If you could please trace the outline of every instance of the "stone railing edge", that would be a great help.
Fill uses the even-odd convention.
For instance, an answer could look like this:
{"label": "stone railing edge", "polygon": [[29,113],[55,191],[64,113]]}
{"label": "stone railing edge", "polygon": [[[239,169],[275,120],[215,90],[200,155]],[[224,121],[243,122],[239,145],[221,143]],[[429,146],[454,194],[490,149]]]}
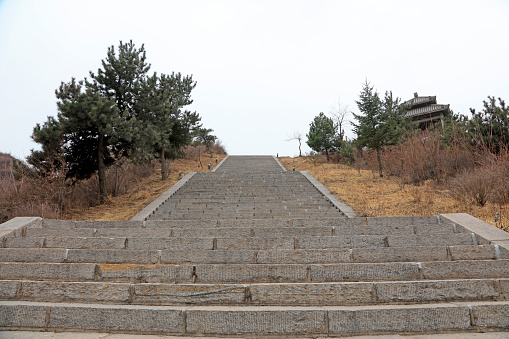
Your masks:
{"label": "stone railing edge", "polygon": [[509,258],[509,233],[502,230],[492,225],[470,215],[466,213],[448,213],[444,214],[440,214],[440,218],[452,222],[458,227],[462,228],[463,231],[472,233],[476,235],[476,238],[479,244],[492,244],[497,246],[497,250],[502,254],[504,258]]}
{"label": "stone railing edge", "polygon": [[283,171],[287,171],[287,170],[282,164],[276,156],[272,155],[273,158],[277,163],[283,170]]}
{"label": "stone railing edge", "polygon": [[336,197],[321,183],[313,176],[306,171],[300,171],[300,173],[306,177],[310,183],[322,193],[325,197],[331,201],[333,205],[339,209],[346,217],[351,218],[356,217],[356,213],[351,207],[344,203],[336,199]]}
{"label": "stone railing edge", "polygon": [[211,172],[215,172],[217,168],[218,169],[220,167],[229,156],[228,154],[227,156],[220,161],[219,164],[216,165],[211,171]]}
{"label": "stone railing edge", "polygon": [[25,227],[32,226],[40,222],[43,219],[39,217],[15,217],[1,224],[0,225],[0,237],[8,236],[16,232],[16,231]]}
{"label": "stone railing edge", "polygon": [[143,209],[130,220],[133,221],[144,221],[162,204],[176,192],[188,181],[189,181],[196,172],[190,172],[182,178],[169,189],[163,193]]}

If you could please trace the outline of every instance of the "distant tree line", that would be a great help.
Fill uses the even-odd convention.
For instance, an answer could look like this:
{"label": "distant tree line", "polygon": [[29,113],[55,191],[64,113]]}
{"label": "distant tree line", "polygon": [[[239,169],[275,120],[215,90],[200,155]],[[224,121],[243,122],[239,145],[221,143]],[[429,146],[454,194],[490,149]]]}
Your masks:
{"label": "distant tree line", "polygon": [[33,150],[27,160],[34,169],[42,174],[54,171],[66,170],[66,176],[72,181],[85,179],[97,172],[99,181],[100,202],[104,202],[108,194],[106,186],[106,168],[127,159],[136,162],[144,162],[155,158],[160,160],[163,181],[167,176],[166,159],[173,159],[184,155],[183,148],[197,138],[203,141],[206,145],[217,138],[210,134],[213,130],[202,128],[200,114],[184,109],[193,102],[190,95],[196,84],[191,75],[183,75],[179,73],[149,75],[150,66],[147,62],[144,44],[138,49],[131,40],[128,44],[120,42],[117,50],[112,46],[108,48],[107,55],[97,73],[90,72],[90,78],[78,81],[73,77],[70,82],[61,84],[56,91],[58,113],[56,117],[49,116],[44,124],[37,124],[33,130],[32,139],[41,145],[41,150]]}
{"label": "distant tree line", "polygon": [[[383,99],[370,83],[366,80],[356,103],[360,114],[351,112],[355,120],[352,125],[357,138],[348,142],[344,140],[344,132],[342,126],[346,112],[345,108],[334,109],[333,117],[328,117],[322,111],[310,124],[309,131],[306,136],[309,147],[315,152],[325,154],[328,161],[331,154],[339,154],[349,161],[353,161],[353,148],[357,149],[359,154],[366,148],[376,152],[379,176],[383,177],[383,169],[381,157],[383,151],[388,147],[403,143],[418,131],[411,120],[405,117],[407,107],[400,104],[401,100],[393,95],[391,91],[386,91]],[[497,154],[509,148],[509,109],[501,98],[488,96],[488,100],[483,102],[483,110],[470,109],[471,117],[453,112],[444,118],[443,128],[439,126],[443,147],[448,147],[451,143],[464,142],[481,149]]]}

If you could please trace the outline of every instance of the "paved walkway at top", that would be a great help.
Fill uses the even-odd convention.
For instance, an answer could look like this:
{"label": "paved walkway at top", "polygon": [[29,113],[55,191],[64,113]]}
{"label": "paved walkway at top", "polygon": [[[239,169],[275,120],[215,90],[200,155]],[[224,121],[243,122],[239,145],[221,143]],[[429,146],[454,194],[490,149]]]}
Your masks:
{"label": "paved walkway at top", "polygon": [[284,170],[273,157],[269,156],[229,156],[214,172],[280,172]]}

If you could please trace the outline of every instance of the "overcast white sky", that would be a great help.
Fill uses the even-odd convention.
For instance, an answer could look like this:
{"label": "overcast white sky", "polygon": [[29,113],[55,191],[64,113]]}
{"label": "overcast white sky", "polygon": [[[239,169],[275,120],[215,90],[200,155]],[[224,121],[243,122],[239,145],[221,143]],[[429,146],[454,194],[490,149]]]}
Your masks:
{"label": "overcast white sky", "polygon": [[198,84],[193,93],[194,103],[190,108],[200,113],[205,127],[212,128],[231,154],[261,154],[298,155],[297,141],[285,141],[294,132],[308,133],[310,121],[321,112],[328,113],[337,100],[357,113],[356,100],[366,77],[382,95],[388,89],[406,101],[417,91],[420,95],[436,95],[439,103],[449,104],[455,112],[467,113],[470,107],[479,108],[489,94],[509,100],[509,1],[501,0],[378,1],[275,0],[238,1],[110,1],[0,0],[0,151],[22,158],[30,154],[30,149],[39,147],[29,139],[34,125],[57,113],[54,91],[62,81],[68,82],[73,77],[81,79],[99,68],[109,46],[132,40],[138,46],[145,44],[148,62],[152,64],[151,72],[192,74]]}

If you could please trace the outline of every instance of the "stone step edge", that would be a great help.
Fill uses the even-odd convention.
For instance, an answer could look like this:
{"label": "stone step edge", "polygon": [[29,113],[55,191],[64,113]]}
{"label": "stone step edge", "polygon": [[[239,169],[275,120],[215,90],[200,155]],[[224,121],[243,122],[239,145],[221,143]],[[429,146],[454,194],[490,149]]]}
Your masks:
{"label": "stone step edge", "polygon": [[458,301],[509,300],[509,279],[469,279],[410,281],[346,282],[312,283],[270,283],[230,284],[226,283],[194,284],[87,282],[21,280],[0,280],[0,300],[11,301],[68,302],[91,303],[113,303],[125,305],[208,305],[283,306],[287,305],[298,306],[328,305],[341,306],[423,304]]}
{"label": "stone step edge", "polygon": [[162,333],[188,335],[201,335],[270,334],[277,335],[334,334],[359,335],[363,334],[406,333],[441,333],[452,331],[507,330],[509,326],[509,302],[460,302],[419,305],[347,306],[321,306],[309,307],[287,306],[272,307],[264,306],[191,306],[183,307],[161,306],[116,305],[54,303],[1,301],[0,306],[0,328],[4,329],[57,331],[102,330],[113,332],[147,334],[157,334]]}

